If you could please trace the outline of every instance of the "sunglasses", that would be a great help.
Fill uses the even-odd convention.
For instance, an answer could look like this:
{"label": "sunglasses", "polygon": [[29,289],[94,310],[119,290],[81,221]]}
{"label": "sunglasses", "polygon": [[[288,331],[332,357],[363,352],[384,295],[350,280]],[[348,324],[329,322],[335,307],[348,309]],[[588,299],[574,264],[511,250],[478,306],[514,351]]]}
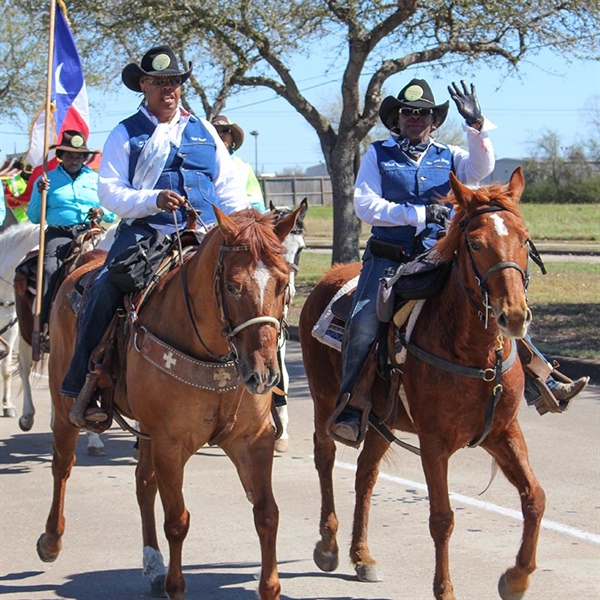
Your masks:
{"label": "sunglasses", "polygon": [[148,83],[154,87],[178,87],[182,85],[182,77],[158,78],[153,78],[146,78],[144,81]]}
{"label": "sunglasses", "polygon": [[227,134],[232,134],[232,130],[231,128],[223,127],[218,127],[216,131],[220,134],[224,133]]}
{"label": "sunglasses", "polygon": [[433,109],[425,108],[421,109],[403,108],[399,108],[399,114],[406,116],[412,115],[417,116],[424,116],[428,115],[433,114]]}

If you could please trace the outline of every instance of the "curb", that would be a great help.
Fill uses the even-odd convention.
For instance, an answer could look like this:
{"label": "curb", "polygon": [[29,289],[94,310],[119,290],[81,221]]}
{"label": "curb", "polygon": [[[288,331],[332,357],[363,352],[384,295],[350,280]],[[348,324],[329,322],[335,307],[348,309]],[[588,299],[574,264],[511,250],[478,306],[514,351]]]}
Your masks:
{"label": "curb", "polygon": [[[558,356],[548,357],[551,362],[555,360],[560,364],[559,371],[572,379],[577,379],[586,375],[590,377],[590,383],[596,385],[600,385],[600,361],[596,361]],[[288,325],[289,338],[294,341],[299,341],[298,327],[293,325]]]}

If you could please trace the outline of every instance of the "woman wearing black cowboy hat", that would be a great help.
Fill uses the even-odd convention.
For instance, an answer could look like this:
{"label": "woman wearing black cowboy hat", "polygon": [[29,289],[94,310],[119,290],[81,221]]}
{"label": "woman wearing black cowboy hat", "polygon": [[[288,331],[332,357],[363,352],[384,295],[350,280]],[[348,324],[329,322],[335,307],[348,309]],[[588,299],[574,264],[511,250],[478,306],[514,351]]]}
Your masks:
{"label": "woman wearing black cowboy hat", "polygon": [[[396,270],[399,264],[434,245],[450,213],[450,208],[436,202],[450,191],[449,176],[452,171],[462,183],[473,186],[492,173],[495,164],[494,151],[487,132],[495,127],[482,115],[474,86],[452,84],[448,90],[465,122],[468,150],[436,142],[431,135],[446,119],[450,101],[437,105],[429,84],[423,79],[412,79],[400,92],[397,97],[387,96],[380,106],[380,118],[390,131],[389,139],[372,144],[363,159],[356,181],[354,203],[357,216],[372,227],[372,234],[363,257],[363,264],[343,345],[343,362],[342,383],[335,413],[329,424],[330,435],[340,442],[357,447],[363,439],[366,427],[366,415],[348,404],[353,387],[380,327],[375,307],[379,281],[388,269]],[[575,382],[548,382],[558,400],[568,400],[581,391],[587,382],[587,377]],[[398,254],[392,258],[390,248]]]}
{"label": "woman wearing black cowboy hat", "polygon": [[[106,266],[117,256],[157,232],[171,234],[186,227],[186,206],[191,205],[201,216],[202,224],[208,226],[216,222],[213,205],[217,206],[227,214],[250,207],[234,174],[229,156],[214,129],[206,120],[197,118],[180,105],[181,86],[190,76],[193,67],[180,68],[177,58],[169,45],[152,47],[138,63],[130,63],[122,70],[122,80],[126,87],[143,95],[143,101],[137,112],[120,123],[109,135],[104,147],[99,176],[99,194],[102,204],[123,218],[105,262]],[[79,397],[86,379],[89,358],[122,301],[123,294],[112,285],[106,268],[91,287],[79,330],[77,344],[69,370],[63,382],[61,393],[73,397]],[[107,419],[107,415],[92,405],[84,416],[82,409],[91,398],[93,390],[86,391],[75,403],[71,413],[73,424],[85,427],[85,421],[100,422]]]}
{"label": "woman wearing black cowboy hat", "polygon": [[70,251],[72,242],[83,229],[88,226],[91,219],[101,219],[110,224],[117,218],[114,213],[102,210],[98,196],[98,174],[85,164],[89,157],[98,152],[88,149],[83,131],[65,130],[59,143],[49,148],[55,150],[56,157],[59,161],[58,167],[48,172],[47,177],[40,176],[34,186],[27,210],[28,218],[34,223],[39,223],[41,216],[41,191],[47,189],[45,221],[47,225],[45,237],[44,257],[43,296],[40,317],[40,323],[42,334],[42,348],[48,351],[47,327],[51,303],[60,275],[61,268]]}

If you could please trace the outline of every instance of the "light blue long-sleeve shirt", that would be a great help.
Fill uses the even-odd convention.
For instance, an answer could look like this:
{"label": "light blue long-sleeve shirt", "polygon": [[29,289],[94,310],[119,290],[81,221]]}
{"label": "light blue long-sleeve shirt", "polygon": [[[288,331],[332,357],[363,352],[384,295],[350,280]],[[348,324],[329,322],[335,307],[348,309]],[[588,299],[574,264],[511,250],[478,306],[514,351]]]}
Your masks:
{"label": "light blue long-sleeve shirt", "polygon": [[[97,194],[98,184],[98,174],[90,168],[84,165],[75,180],[60,164],[56,169],[48,172],[49,188],[46,194],[46,225],[61,226],[71,226],[84,223],[91,208],[101,205]],[[33,186],[33,190],[27,211],[29,219],[34,223],[40,223],[41,213],[41,193],[37,189],[37,179]],[[103,221],[110,223],[116,219],[116,214],[104,209]]]}

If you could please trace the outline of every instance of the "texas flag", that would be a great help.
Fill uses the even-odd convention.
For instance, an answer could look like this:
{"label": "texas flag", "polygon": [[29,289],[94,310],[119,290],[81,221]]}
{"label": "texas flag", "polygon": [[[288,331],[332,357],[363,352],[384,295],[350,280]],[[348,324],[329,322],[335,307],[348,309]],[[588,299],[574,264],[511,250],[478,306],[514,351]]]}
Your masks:
{"label": "texas flag", "polygon": [[[81,63],[75,42],[64,11],[60,6],[64,4],[60,0],[55,19],[54,47],[52,71],[51,113],[48,145],[56,144],[61,138],[63,130],[77,130],[83,132],[87,140],[89,133],[89,109],[87,92]],[[31,125],[30,144],[26,159],[33,168],[33,172],[28,182],[28,188],[19,199],[28,203],[33,183],[42,172],[44,143],[45,107],[42,108]],[[48,154],[47,170],[55,169],[58,163],[52,150]]]}

